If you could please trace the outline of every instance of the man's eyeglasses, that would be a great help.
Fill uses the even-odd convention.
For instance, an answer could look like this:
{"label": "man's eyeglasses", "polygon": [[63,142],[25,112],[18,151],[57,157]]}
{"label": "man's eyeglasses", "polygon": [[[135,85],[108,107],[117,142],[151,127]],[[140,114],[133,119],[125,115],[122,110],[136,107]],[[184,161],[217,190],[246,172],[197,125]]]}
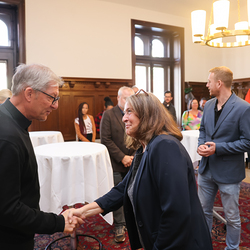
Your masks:
{"label": "man's eyeglasses", "polygon": [[58,97],[54,97],[51,95],[38,89],[33,89],[40,92],[48,96],[53,99],[52,104],[53,105],[60,99],[59,95]]}
{"label": "man's eyeglasses", "polygon": [[148,93],[142,89],[141,89],[139,90],[135,93],[135,97],[136,96],[141,92],[145,93],[148,97]]}

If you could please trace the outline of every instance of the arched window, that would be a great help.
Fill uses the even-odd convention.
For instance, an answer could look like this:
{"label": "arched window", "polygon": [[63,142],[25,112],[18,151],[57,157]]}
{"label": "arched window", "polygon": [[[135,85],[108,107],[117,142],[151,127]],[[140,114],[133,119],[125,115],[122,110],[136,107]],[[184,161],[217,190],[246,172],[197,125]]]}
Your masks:
{"label": "arched window", "polygon": [[161,41],[158,39],[154,39],[152,42],[152,56],[155,57],[164,57],[164,46],[162,42],[163,41]]}
{"label": "arched window", "polygon": [[140,37],[136,36],[135,37],[135,54],[138,55],[144,55],[144,43]]}
{"label": "arched window", "polygon": [[25,58],[24,27],[24,8],[25,10],[24,0],[0,0],[0,82],[0,88],[11,88],[11,81],[14,71],[15,67],[20,63],[25,62]]}
{"label": "arched window", "polygon": [[8,30],[7,26],[0,18],[0,46],[9,46]]}
{"label": "arched window", "polygon": [[2,89],[6,89],[8,88],[7,83],[7,65],[6,61],[4,61],[0,60],[0,90]]}
{"label": "arched window", "polygon": [[143,89],[146,91],[154,93],[162,103],[164,100],[164,92],[169,89],[173,94],[173,101],[176,111],[177,117],[179,117],[178,122],[180,122],[183,107],[186,105],[181,102],[184,98],[184,28],[179,27],[136,20],[131,20],[132,28],[132,51],[134,52],[132,58],[132,73],[134,84],[138,87]]}

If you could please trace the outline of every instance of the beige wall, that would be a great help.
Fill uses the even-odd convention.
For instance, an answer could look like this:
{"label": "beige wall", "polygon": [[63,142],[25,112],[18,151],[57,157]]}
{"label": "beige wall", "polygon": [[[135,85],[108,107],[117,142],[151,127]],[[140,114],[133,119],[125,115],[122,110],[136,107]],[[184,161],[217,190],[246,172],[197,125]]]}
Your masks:
{"label": "beige wall", "polygon": [[185,81],[207,81],[207,73],[210,68],[224,64],[234,70],[235,78],[250,77],[247,65],[248,61],[247,56],[250,52],[250,48],[224,49],[216,49],[198,45],[192,43],[191,34],[191,23],[190,19],[182,18],[165,14],[132,7],[95,0],[26,0],[26,39],[27,63],[38,62],[49,66],[58,74],[62,76],[73,77],[119,78],[124,79],[132,79],[131,58],[131,19],[135,19],[184,27],[185,31]]}

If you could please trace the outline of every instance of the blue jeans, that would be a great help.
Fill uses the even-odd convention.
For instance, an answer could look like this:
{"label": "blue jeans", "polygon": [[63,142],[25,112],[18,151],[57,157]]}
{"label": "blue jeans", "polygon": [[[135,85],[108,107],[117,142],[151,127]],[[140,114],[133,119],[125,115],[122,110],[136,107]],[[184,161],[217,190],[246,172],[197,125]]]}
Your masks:
{"label": "blue jeans", "polygon": [[213,221],[213,207],[216,194],[219,189],[220,194],[226,221],[227,221],[227,231],[226,242],[227,246],[225,250],[239,250],[241,227],[241,223],[239,211],[239,201],[240,183],[231,184],[227,184],[219,183],[214,180],[212,175],[208,167],[203,174],[198,176],[198,195],[201,202],[206,219],[210,231],[211,233]]}

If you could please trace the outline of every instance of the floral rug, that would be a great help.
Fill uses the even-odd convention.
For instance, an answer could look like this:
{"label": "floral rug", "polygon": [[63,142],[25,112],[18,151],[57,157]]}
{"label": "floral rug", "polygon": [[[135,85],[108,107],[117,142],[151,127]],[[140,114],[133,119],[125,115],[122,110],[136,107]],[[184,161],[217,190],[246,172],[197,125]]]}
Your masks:
{"label": "floral rug", "polygon": [[[107,250],[118,249],[130,250],[129,240],[127,235],[125,242],[119,244],[114,241],[114,226],[108,224],[101,216],[98,215],[86,220],[84,224],[77,230],[77,235],[84,234],[95,236],[97,238],[101,241],[103,245],[103,249]],[[242,182],[241,186],[240,199],[239,199],[242,228],[240,250],[250,250],[250,184]],[[223,223],[215,218],[212,232],[213,250],[222,250],[226,247],[225,243],[226,231]],[[58,238],[67,235],[63,233],[56,233],[52,235],[35,235],[35,246],[34,250],[43,250],[49,243]],[[79,236],[78,238],[79,240],[77,250],[85,249],[99,249],[99,244],[94,239],[86,237]],[[51,249],[56,250],[70,250],[70,238],[66,238],[54,243],[51,247]],[[217,206],[221,206],[220,196],[217,194],[215,205]],[[223,211],[218,213],[223,216]],[[81,206],[79,203],[75,206]]]}

